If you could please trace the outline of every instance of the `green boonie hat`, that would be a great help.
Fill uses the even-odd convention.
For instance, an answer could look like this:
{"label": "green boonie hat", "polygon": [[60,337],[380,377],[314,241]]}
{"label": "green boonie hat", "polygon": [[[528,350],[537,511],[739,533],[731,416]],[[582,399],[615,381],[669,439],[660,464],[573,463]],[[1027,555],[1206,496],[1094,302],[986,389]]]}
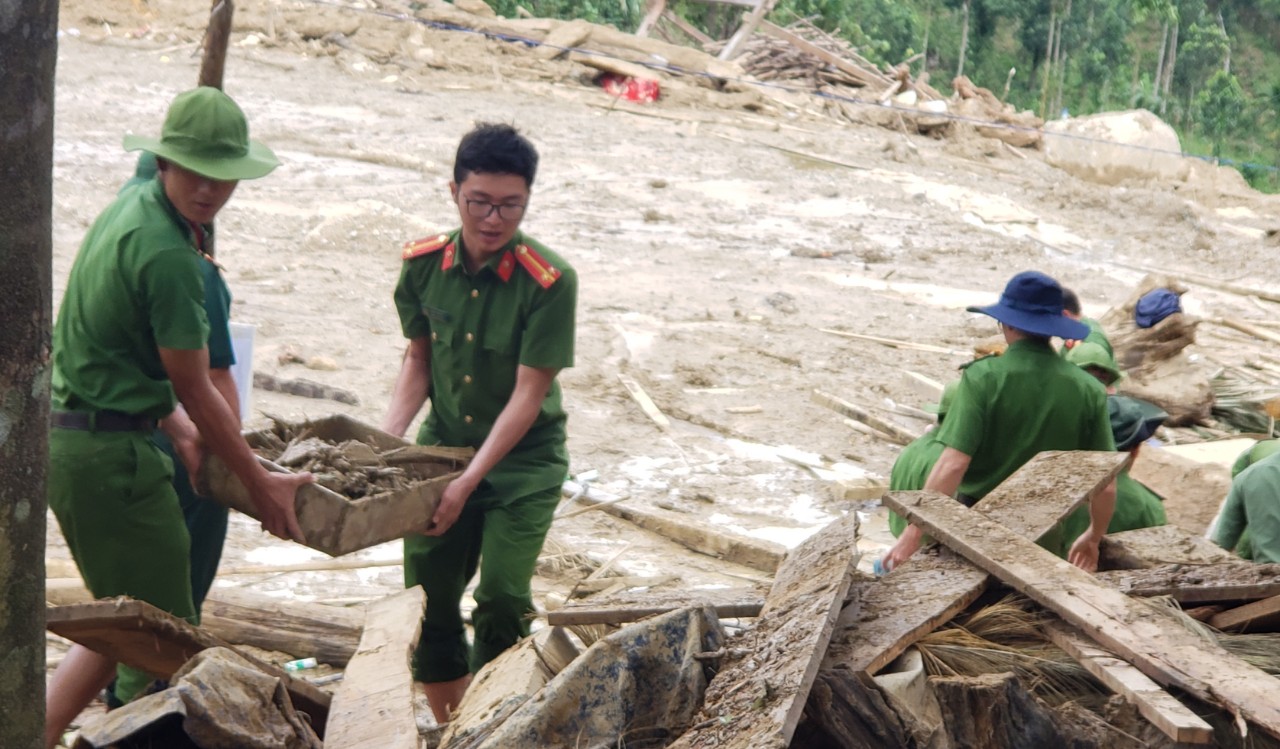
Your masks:
{"label": "green boonie hat", "polygon": [[1101,344],[1089,341],[1082,341],[1069,349],[1065,357],[1067,361],[1076,365],[1083,369],[1090,367],[1095,367],[1102,370],[1111,377],[1105,384],[1112,385],[1124,376],[1114,359]]}
{"label": "green boonie hat", "polygon": [[1154,404],[1127,396],[1116,395],[1108,397],[1107,406],[1112,431],[1117,450],[1123,451],[1128,450],[1151,437],[1160,426],[1169,418],[1169,414]]}
{"label": "green boonie hat", "polygon": [[952,404],[959,385],[959,380],[952,380],[945,385],[939,403],[926,404],[923,410],[936,414],[941,417],[946,415]]}
{"label": "green boonie hat", "polygon": [[178,95],[170,105],[159,140],[135,135],[125,135],[123,143],[126,151],[144,150],[190,171],[210,179],[225,181],[261,178],[280,164],[273,152],[262,144],[249,139],[247,120],[241,108],[225,93],[213,87],[201,87]]}

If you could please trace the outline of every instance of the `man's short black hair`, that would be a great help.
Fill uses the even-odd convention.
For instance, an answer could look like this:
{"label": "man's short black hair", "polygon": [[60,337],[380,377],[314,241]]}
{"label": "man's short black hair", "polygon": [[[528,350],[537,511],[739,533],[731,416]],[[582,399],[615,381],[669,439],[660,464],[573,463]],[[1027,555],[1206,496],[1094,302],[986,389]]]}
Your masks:
{"label": "man's short black hair", "polygon": [[1081,314],[1081,305],[1078,297],[1076,293],[1070,289],[1062,287],[1063,301],[1063,307],[1065,311],[1077,316]]}
{"label": "man's short black hair", "polygon": [[513,174],[524,178],[527,187],[531,189],[536,174],[539,156],[533,144],[511,125],[496,123],[479,123],[462,138],[456,152],[453,177],[455,183],[460,184],[472,173],[498,174]]}

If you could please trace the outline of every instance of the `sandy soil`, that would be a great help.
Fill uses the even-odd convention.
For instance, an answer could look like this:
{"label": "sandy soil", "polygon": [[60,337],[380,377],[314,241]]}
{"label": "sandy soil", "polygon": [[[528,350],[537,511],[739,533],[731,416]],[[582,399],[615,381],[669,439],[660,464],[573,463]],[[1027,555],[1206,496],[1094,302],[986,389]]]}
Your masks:
{"label": "sandy soil", "polygon": [[[817,117],[818,105],[736,109],[742,98],[690,87],[648,108],[659,118],[607,110],[612,101],[576,63],[536,61],[525,48],[331,7],[273,6],[244,2],[237,18],[269,18],[277,39],[250,29],[233,34],[226,87],[250,115],[253,134],[274,148],[286,165],[264,180],[244,183],[219,218],[220,252],[234,296],[233,319],[258,326],[254,362],[257,371],[316,380],[358,393],[358,407],[255,390],[254,410],[291,417],[346,412],[376,425],[386,407],[403,345],[391,299],[402,242],[454,225],[447,184],[455,141],[477,120],[514,121],[537,143],[544,157],[525,229],[573,261],[581,276],[577,366],[563,374],[574,471],[598,470],[598,486],[641,506],[660,504],[730,531],[794,544],[850,506],[841,493],[776,453],[788,445],[887,476],[898,448],[854,432],[809,397],[815,387],[839,394],[919,432],[926,423],[887,413],[894,402],[918,407],[926,400],[903,375],[906,369],[945,382],[966,357],[884,347],[820,332],[831,327],[964,351],[996,330],[989,319],[964,313],[964,305],[993,302],[1008,276],[1027,268],[1043,269],[1079,291],[1091,313],[1123,300],[1141,274],[1130,266],[1183,269],[1270,286],[1280,275],[1259,231],[1276,226],[1278,199],[1160,184],[1103,187],[1079,181],[1045,164],[1036,151],[1016,151],[971,133],[940,141]],[[59,295],[82,234],[132,170],[134,157],[119,148],[124,132],[157,133],[169,99],[196,81],[201,14],[167,0],[146,5],[111,1],[62,5],[55,168],[55,298]],[[600,562],[627,548],[616,565],[628,574],[679,573],[688,584],[739,584],[762,573],[698,557],[596,511],[554,526],[550,554],[585,553]],[[227,578],[222,582],[343,603],[366,599],[399,586],[397,567],[358,571]],[[318,558],[319,553],[264,538],[254,522],[235,521],[223,567]],[[1245,299],[1196,289],[1187,303],[1208,313],[1254,319],[1275,314]],[[636,379],[674,423],[665,433],[646,417],[617,379],[620,372]],[[337,363],[333,371],[277,363],[285,347]],[[1238,339],[1224,334],[1203,351],[1239,361]],[[313,39],[338,27],[362,54]],[[884,533],[871,521],[863,551],[878,549]],[[777,146],[839,160],[844,167],[795,156]],[[54,523],[50,524],[51,557],[66,555]],[[567,589],[553,574],[539,583],[541,592]],[[363,553],[367,558],[394,558],[391,545]]]}

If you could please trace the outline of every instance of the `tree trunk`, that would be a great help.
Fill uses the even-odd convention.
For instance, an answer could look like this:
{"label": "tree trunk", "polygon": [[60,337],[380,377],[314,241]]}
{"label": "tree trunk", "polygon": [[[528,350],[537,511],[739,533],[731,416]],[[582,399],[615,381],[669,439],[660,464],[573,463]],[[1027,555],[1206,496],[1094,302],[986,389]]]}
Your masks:
{"label": "tree trunk", "polygon": [[1227,33],[1223,14],[1220,7],[1217,12],[1217,19],[1219,26],[1224,38],[1228,41],[1226,53],[1223,64],[1223,71],[1229,75],[1231,71],[1231,38]]}
{"label": "tree trunk", "polygon": [[0,321],[0,413],[0,592],[0,642],[5,643],[5,657],[0,660],[0,745],[9,749],[36,749],[43,746],[45,659],[44,610],[44,561],[46,514],[45,474],[48,457],[51,290],[53,105],[58,0],[30,0],[7,4],[8,11],[0,14],[0,161]]}
{"label": "tree trunk", "polygon": [[1057,26],[1056,3],[1052,3],[1051,8],[1051,13],[1045,54],[1043,62],[1044,77],[1042,83],[1039,112],[1041,119],[1046,119],[1049,88],[1053,70],[1053,57]]}
{"label": "tree trunk", "polygon": [[1058,78],[1052,111],[1059,114],[1062,110],[1063,92],[1065,84],[1065,73],[1067,57],[1063,44],[1064,32],[1072,10],[1072,0],[1067,0],[1066,6],[1062,15],[1059,20],[1059,27],[1057,35],[1056,48],[1057,61],[1056,68]]}
{"label": "tree trunk", "polygon": [[970,23],[970,12],[971,0],[965,0],[962,12],[962,31],[956,77],[962,77],[965,65]]}
{"label": "tree trunk", "polygon": [[1160,114],[1165,115],[1167,100],[1171,94],[1171,89],[1177,57],[1177,48],[1179,33],[1179,23],[1172,24],[1170,35],[1170,42],[1168,52],[1168,60],[1165,66],[1164,74],[1163,95],[1160,107]]}
{"label": "tree trunk", "polygon": [[1162,30],[1162,40],[1160,48],[1155,76],[1153,83],[1153,94],[1158,98],[1160,97],[1163,81],[1163,73],[1166,57],[1169,35],[1169,24],[1167,20],[1163,25]]}

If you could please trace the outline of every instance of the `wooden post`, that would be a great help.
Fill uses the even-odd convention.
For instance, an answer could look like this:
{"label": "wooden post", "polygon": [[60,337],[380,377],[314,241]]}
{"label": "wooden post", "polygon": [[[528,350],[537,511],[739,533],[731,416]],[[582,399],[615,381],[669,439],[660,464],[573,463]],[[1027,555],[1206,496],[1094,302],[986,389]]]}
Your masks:
{"label": "wooden post", "polygon": [[740,47],[747,41],[758,25],[773,8],[776,0],[757,0],[757,4],[751,13],[747,15],[743,22],[719,54],[718,59],[725,61],[733,59],[738,53]]}
{"label": "wooden post", "polygon": [[234,7],[233,0],[214,0],[204,40],[204,52],[197,85],[222,89],[227,51]]}

